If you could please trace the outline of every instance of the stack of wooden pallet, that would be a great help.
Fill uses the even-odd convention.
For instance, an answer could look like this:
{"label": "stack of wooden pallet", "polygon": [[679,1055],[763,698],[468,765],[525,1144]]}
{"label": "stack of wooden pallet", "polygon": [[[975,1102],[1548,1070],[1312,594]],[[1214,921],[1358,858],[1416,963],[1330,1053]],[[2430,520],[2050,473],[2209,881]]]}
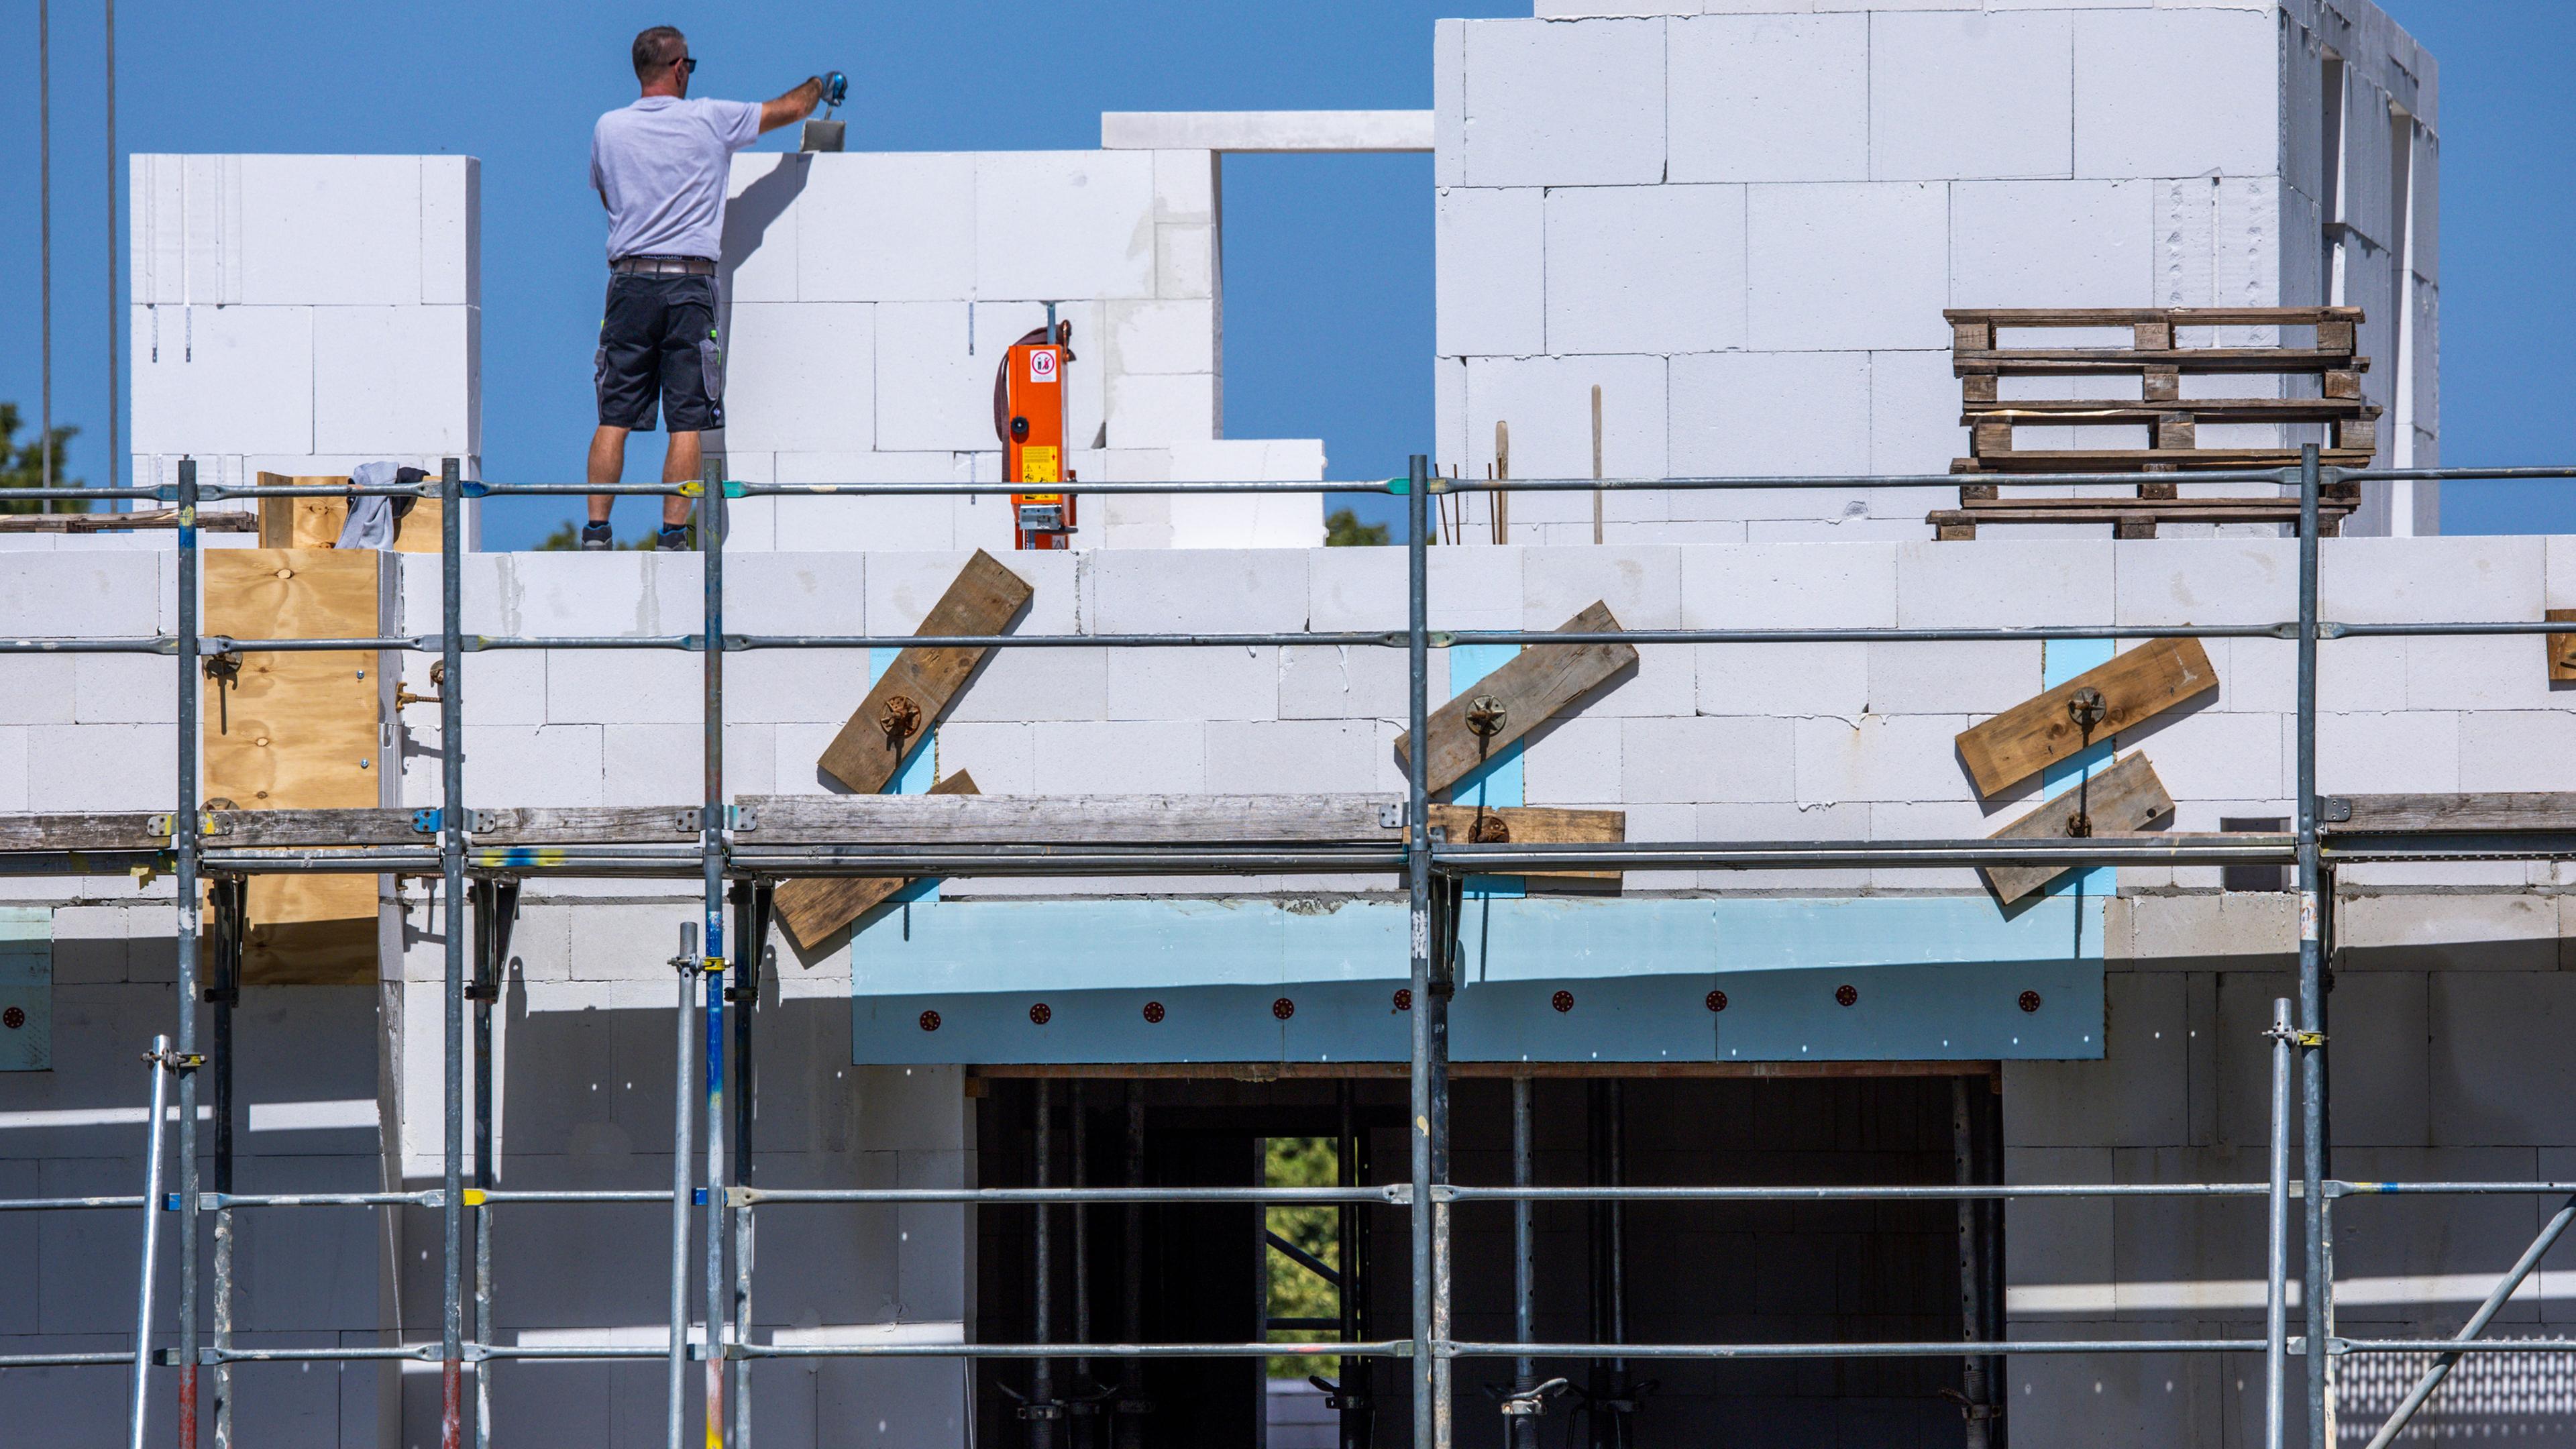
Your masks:
{"label": "stack of wooden pallet", "polygon": [[[1953,329],[1954,374],[1963,381],[1963,424],[1972,430],[1971,457],[1954,461],[1953,472],[1981,480],[1961,484],[1960,507],[1929,513],[1939,539],[1974,539],[1979,523],[2112,523],[2119,538],[2153,538],[2158,522],[2296,522],[2300,511],[2295,496],[2183,497],[2171,478],[2139,482],[2134,497],[2000,497],[1996,478],[2039,483],[2052,473],[2166,473],[2294,466],[2301,456],[2298,447],[2201,447],[2197,435],[2202,424],[2324,424],[2331,430],[2323,462],[2344,467],[2367,467],[2376,450],[2377,406],[2362,399],[2360,378],[2370,361],[2355,354],[2358,307],[2234,309],[1955,309],[1944,312]],[[2014,448],[2015,427],[2143,427],[2148,448],[2023,451]],[[2138,400],[2007,397],[2006,378],[2138,378]],[[2179,333],[2188,328],[2314,329],[2310,346],[2183,346]],[[2023,347],[1999,345],[1998,332],[2016,329],[2125,329],[2131,336],[2126,346]],[[2184,378],[2213,376],[2317,379],[2313,396],[2186,396],[2186,392],[2240,391],[2206,386],[2187,389]],[[2332,484],[2322,497],[2320,533],[2332,534],[2358,503],[2357,484]]]}

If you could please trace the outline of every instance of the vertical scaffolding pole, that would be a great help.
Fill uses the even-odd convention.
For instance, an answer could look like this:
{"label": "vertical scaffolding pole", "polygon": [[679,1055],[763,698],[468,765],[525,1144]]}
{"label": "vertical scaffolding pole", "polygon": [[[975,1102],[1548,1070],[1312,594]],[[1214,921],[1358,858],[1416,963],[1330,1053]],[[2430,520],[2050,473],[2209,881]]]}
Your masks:
{"label": "vertical scaffolding pole", "polygon": [[[1986,1323],[1983,1202],[1963,1197],[1957,1207],[1963,1338],[1973,1346],[1984,1338]],[[1981,1158],[1969,1076],[1954,1076],[1951,1080],[1953,1102],[1954,1176],[1959,1185],[1975,1185],[1982,1179]],[[1966,1449],[1986,1449],[1990,1442],[1992,1384],[1988,1380],[1986,1356],[1971,1352],[1963,1361],[1961,1390]]]}
{"label": "vertical scaffolding pole", "polygon": [[[1336,1207],[1337,1266],[1342,1278],[1337,1286],[1336,1311],[1339,1338],[1346,1343],[1359,1340],[1360,1315],[1366,1290],[1361,1263],[1360,1242],[1366,1227],[1358,1204],[1345,1202]],[[1339,1358],[1336,1377],[1337,1441],[1341,1449],[1360,1449],[1366,1442],[1369,1389],[1366,1379],[1370,1369],[1366,1360],[1347,1356]],[[1336,1083],[1337,1124],[1335,1185],[1346,1188],[1360,1184],[1354,1084],[1346,1077]]]}
{"label": "vertical scaffolding pole", "polygon": [[[214,1190],[221,1195],[234,1191],[234,1068],[233,1009],[239,998],[243,879],[236,877],[211,882],[215,952],[215,984],[206,993],[212,1005],[212,1064],[214,1084]],[[219,1352],[233,1347],[235,1228],[233,1208],[224,1205],[215,1211],[212,1323],[214,1346]],[[212,1369],[213,1423],[215,1449],[231,1449],[233,1442],[232,1370],[229,1362],[219,1357]]]}
{"label": "vertical scaffolding pole", "polygon": [[464,1011],[466,914],[463,896],[465,832],[463,776],[461,622],[462,500],[460,459],[444,459],[441,484],[442,684],[440,688],[442,791],[440,820],[444,958],[443,1005],[443,1092],[441,1401],[443,1449],[461,1449],[463,1312]]}
{"label": "vertical scaffolding pole", "polygon": [[[1034,1343],[1052,1344],[1052,1247],[1050,1209],[1044,1202],[1033,1204]],[[1049,1449],[1056,1444],[1054,1366],[1051,1358],[1033,1358],[1031,1396],[1023,1408],[1029,1423],[1029,1443],[1036,1449]],[[1051,1118],[1051,1080],[1040,1076],[1033,1084],[1035,1187],[1052,1187]]]}
{"label": "vertical scaffolding pole", "polygon": [[2315,780],[2320,464],[2318,446],[2304,445],[2300,464],[2299,623],[2297,646],[2296,797],[2297,864],[2300,929],[2298,987],[2300,1026],[2305,1252],[2303,1294],[2308,1410],[2307,1438],[2311,1449],[2329,1449],[2326,1202],[2325,1197],[2323,982]]}
{"label": "vertical scaffolding pole", "polygon": [[[1092,1207],[1085,1202],[1071,1205],[1075,1342],[1087,1344],[1092,1341],[1089,1220]],[[1071,1186],[1078,1189],[1088,1186],[1084,1084],[1078,1077],[1069,1084],[1069,1142]],[[1093,1362],[1087,1355],[1074,1359],[1074,1393],[1083,1401],[1071,1407],[1080,1420],[1080,1449],[1092,1449],[1091,1416],[1096,1406],[1087,1400],[1093,1391]]]}
{"label": "vertical scaffolding pole", "polygon": [[[1513,1202],[1513,1273],[1515,1342],[1526,1344],[1536,1341],[1534,1204],[1525,1197]],[[1533,1081],[1527,1074],[1512,1077],[1512,1158],[1514,1186],[1524,1188],[1533,1185],[1532,1105]],[[1537,1402],[1515,1402],[1506,1404],[1508,1437],[1513,1449],[1538,1449]],[[1514,1359],[1513,1396],[1526,1395],[1538,1385],[1535,1360],[1525,1355]]]}
{"label": "vertical scaffolding pole", "polygon": [[2275,999],[2271,1031],[2270,1136],[2267,1193],[2267,1248],[2264,1449],[2283,1449],[2287,1362],[2286,1311],[2290,1091],[2295,1034],[2291,1025],[2291,1003],[2285,999]]}
{"label": "vertical scaffolding pole", "polygon": [[1411,456],[1407,492],[1409,716],[1408,831],[1407,876],[1410,924],[1409,996],[1413,1004],[1409,1062],[1410,1213],[1412,1353],[1412,1443],[1416,1449],[1446,1449],[1447,1414],[1440,1400],[1435,1345],[1445,1329],[1445,1280],[1438,1277],[1434,1262],[1434,1205],[1431,1200],[1438,1148],[1434,1120],[1444,1094],[1435,1089],[1435,1058],[1446,1046],[1433,1022],[1440,1001],[1433,991],[1428,798],[1426,781],[1428,636],[1427,617],[1428,472],[1424,455]]}
{"label": "vertical scaffolding pole", "polygon": [[178,1023],[175,1068],[178,1073],[180,1225],[179,1357],[179,1446],[195,1449],[198,1430],[198,1258],[200,1190],[196,1114],[197,1019],[201,982],[199,843],[200,582],[201,562],[196,515],[198,487],[195,459],[181,459],[177,495],[177,632],[178,673],[176,810],[171,820],[175,870]]}
{"label": "vertical scaffolding pole", "polygon": [[693,1069],[695,1063],[693,995],[699,975],[698,923],[684,921],[679,927],[679,949],[672,961],[676,977],[673,1171],[669,1257],[670,1318],[666,1384],[666,1449],[682,1449],[689,1323],[689,1255],[692,1205]]}
{"label": "vertical scaffolding pole", "polygon": [[[492,1006],[498,998],[518,896],[518,883],[487,879],[474,889],[476,960],[475,979],[471,987],[474,1067],[473,1144],[476,1188],[487,1191],[497,1184],[497,1165],[494,1158],[494,1104]],[[492,1342],[491,1210],[487,1203],[474,1203],[474,1342]],[[488,1449],[491,1437],[490,1392],[491,1359],[476,1362],[474,1424],[476,1449]]]}
{"label": "vertical scaffolding pole", "polygon": [[148,1420],[148,1371],[151,1364],[151,1340],[156,1277],[159,1216],[163,1209],[161,1189],[168,1079],[171,1068],[170,1038],[156,1035],[145,1058],[151,1069],[147,1130],[143,1241],[137,1301],[137,1331],[129,1415],[129,1449],[145,1449]]}
{"label": "vertical scaffolding pole", "polygon": [[[769,881],[737,882],[733,892],[735,911],[735,973],[726,998],[734,1004],[734,1132],[732,1140],[733,1183],[748,1185],[752,1172],[753,1095],[755,1083],[753,1024],[772,896]],[[751,1335],[755,1213],[748,1204],[733,1208],[733,1319],[735,1344],[748,1344]],[[750,1449],[750,1359],[742,1358],[731,1363],[732,1449]]]}
{"label": "vertical scaffolding pole", "polygon": [[700,824],[703,882],[706,1063],[706,1298],[705,1439],[708,1449],[722,1449],[725,1436],[725,1392],[724,1323],[727,1316],[724,1089],[725,849],[729,832],[723,768],[724,739],[722,597],[723,544],[729,521],[720,456],[710,453],[705,456],[699,529],[704,597],[704,795]]}
{"label": "vertical scaffolding pole", "polygon": [[[1143,1343],[1144,1204],[1132,1201],[1123,1205],[1122,1310],[1124,1330],[1128,1343]],[[1121,1363],[1121,1389],[1113,1400],[1113,1449],[1143,1449],[1144,1384],[1141,1359],[1128,1358]],[[1130,1080],[1125,1091],[1125,1177],[1127,1187],[1143,1187],[1145,1176],[1145,1113],[1141,1083]]]}
{"label": "vertical scaffolding pole", "polygon": [[121,336],[126,324],[119,310],[120,255],[121,241],[118,226],[118,154],[116,132],[116,23],[115,0],[104,0],[104,102],[107,179],[106,255],[107,259],[107,368],[109,384],[107,406],[107,486],[118,486],[125,471],[121,440],[121,397],[122,393]]}

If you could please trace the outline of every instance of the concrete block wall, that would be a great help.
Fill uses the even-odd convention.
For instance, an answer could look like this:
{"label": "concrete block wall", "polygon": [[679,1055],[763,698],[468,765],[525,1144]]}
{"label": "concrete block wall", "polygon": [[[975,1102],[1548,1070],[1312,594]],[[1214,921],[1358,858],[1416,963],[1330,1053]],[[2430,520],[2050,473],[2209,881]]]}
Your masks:
{"label": "concrete block wall", "polygon": [[[2438,152],[2431,59],[2377,10],[2296,0],[2145,7],[2020,0],[1933,6],[1848,0],[1540,0],[1535,18],[1440,22],[1435,39],[1439,290],[1436,369],[1440,464],[1474,476],[1495,464],[1498,424],[1508,424],[1516,477],[1585,476],[1592,464],[1591,389],[1602,389],[1602,468],[1613,477],[1940,472],[1965,451],[1944,306],[2256,306],[2348,301],[2370,309],[2371,395],[2389,408],[2383,463],[2420,462],[2438,445],[2436,244],[2430,219]],[[1921,538],[1937,491],[1640,497],[1602,519],[1604,541],[1698,543]],[[2395,242],[2363,230],[2341,240],[2342,271],[2325,269],[2323,46],[2348,58],[2352,144],[2335,173],[2367,178],[2336,195]],[[1590,543],[1589,499],[1512,500],[1510,542]],[[2398,495],[2376,486],[2348,533],[2431,533],[2438,516],[2431,484]],[[2400,142],[2413,158],[2411,201],[2399,201],[2388,156]],[[2072,381],[2015,380],[2027,396],[2090,396]],[[1466,501],[1472,537],[1491,539],[1485,500]],[[2297,441],[2276,427],[2204,443]],[[2072,447],[2069,429],[2024,444]],[[2097,429],[2086,446],[2122,445]]]}
{"label": "concrete block wall", "polygon": [[436,470],[444,457],[459,457],[475,477],[480,453],[479,162],[469,156],[141,155],[130,158],[132,464],[135,483],[172,483],[181,456],[197,458],[201,483],[245,483],[257,473],[342,474],[364,460],[392,459]]}
{"label": "concrete block wall", "polygon": [[[1109,151],[744,155],[734,161],[725,244],[729,341],[728,417],[722,445],[730,477],[763,482],[998,481],[1000,461],[988,400],[1003,350],[1045,321],[1048,302],[1074,327],[1068,382],[1067,462],[1079,478],[1100,481],[1300,481],[1324,477],[1320,442],[1224,439],[1218,166],[1212,151]],[[929,498],[850,501],[749,500],[734,508],[733,547],[749,550],[1001,548],[1012,536],[1003,499]],[[1321,500],[1210,495],[1187,499],[1093,497],[1085,505],[1076,547],[1311,546],[1321,543]]]}

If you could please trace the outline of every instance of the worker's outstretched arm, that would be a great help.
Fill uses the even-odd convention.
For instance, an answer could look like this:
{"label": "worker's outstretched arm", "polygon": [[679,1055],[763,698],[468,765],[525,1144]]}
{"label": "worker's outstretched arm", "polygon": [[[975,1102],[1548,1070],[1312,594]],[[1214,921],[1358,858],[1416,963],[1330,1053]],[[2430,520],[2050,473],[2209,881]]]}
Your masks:
{"label": "worker's outstretched arm", "polygon": [[805,82],[780,97],[762,103],[760,130],[766,132],[805,119],[817,108],[823,93],[823,80],[819,77],[809,77]]}

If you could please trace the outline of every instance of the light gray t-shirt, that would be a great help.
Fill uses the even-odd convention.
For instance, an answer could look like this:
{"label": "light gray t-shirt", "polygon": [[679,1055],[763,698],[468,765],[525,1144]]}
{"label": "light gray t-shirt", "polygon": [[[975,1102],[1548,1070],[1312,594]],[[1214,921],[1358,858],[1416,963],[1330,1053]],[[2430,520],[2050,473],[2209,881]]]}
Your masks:
{"label": "light gray t-shirt", "polygon": [[760,103],[649,95],[626,107],[603,114],[595,127],[591,157],[591,180],[611,214],[607,248],[610,260],[632,255],[681,256],[719,260],[730,153],[749,147],[758,137],[762,108]]}

